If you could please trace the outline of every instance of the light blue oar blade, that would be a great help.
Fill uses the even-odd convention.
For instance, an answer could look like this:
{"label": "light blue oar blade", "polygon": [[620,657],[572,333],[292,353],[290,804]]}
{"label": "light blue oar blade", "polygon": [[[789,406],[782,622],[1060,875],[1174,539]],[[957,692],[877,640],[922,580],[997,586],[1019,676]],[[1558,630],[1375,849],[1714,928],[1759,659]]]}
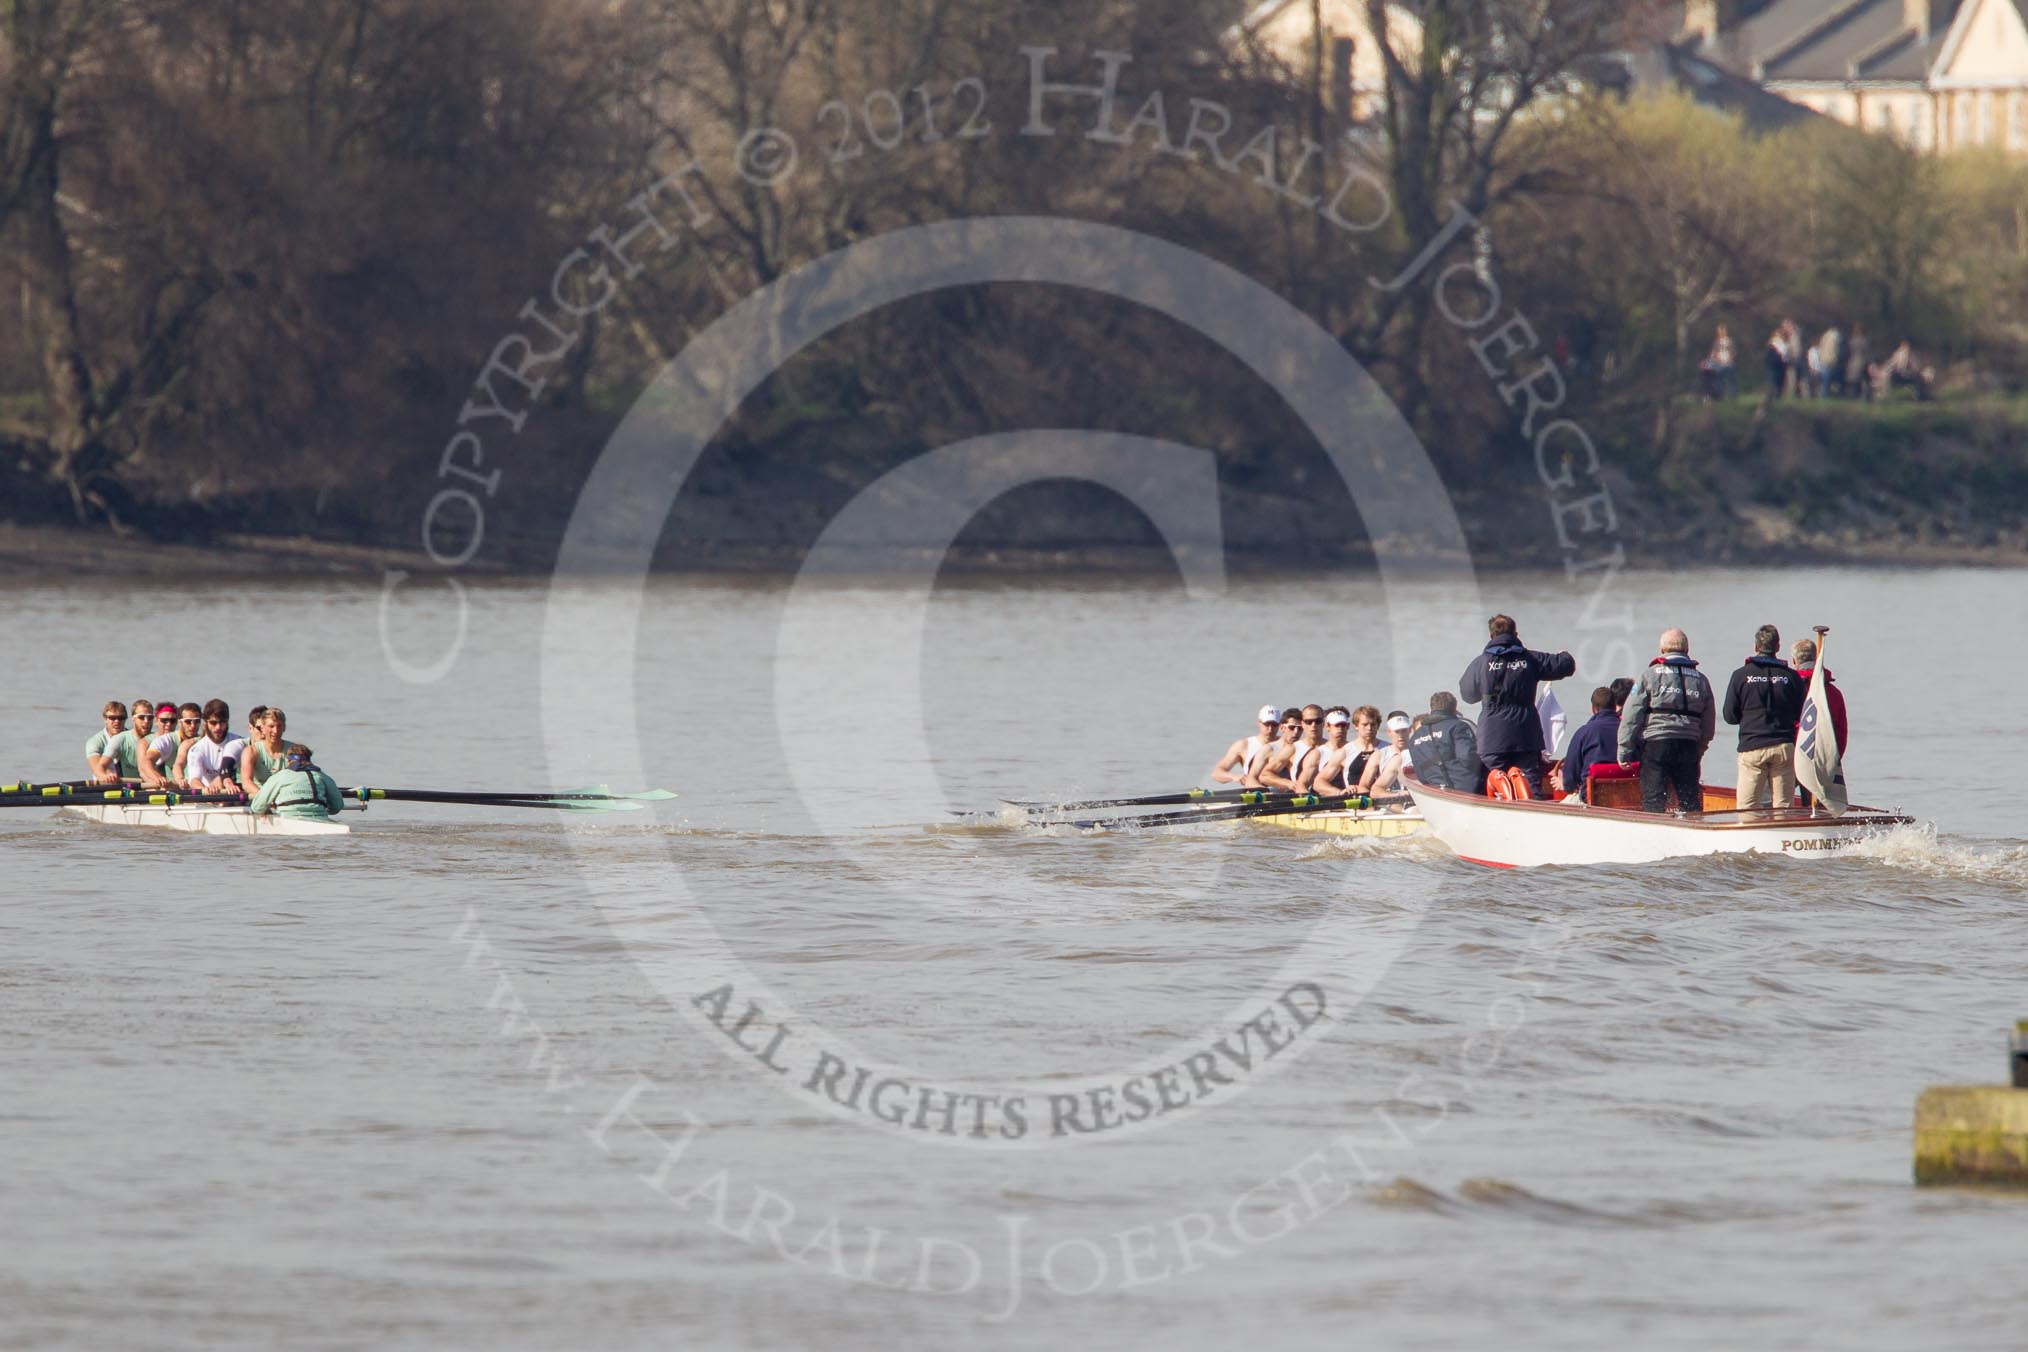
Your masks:
{"label": "light blue oar blade", "polygon": [[593,795],[603,799],[642,802],[656,802],[673,800],[677,797],[676,793],[659,788],[637,793],[614,793],[606,785],[588,787],[565,791],[571,794]]}
{"label": "light blue oar blade", "polygon": [[526,803],[481,804],[481,806],[529,806],[567,812],[636,812],[645,810],[642,803],[617,799],[605,800],[556,800]]}

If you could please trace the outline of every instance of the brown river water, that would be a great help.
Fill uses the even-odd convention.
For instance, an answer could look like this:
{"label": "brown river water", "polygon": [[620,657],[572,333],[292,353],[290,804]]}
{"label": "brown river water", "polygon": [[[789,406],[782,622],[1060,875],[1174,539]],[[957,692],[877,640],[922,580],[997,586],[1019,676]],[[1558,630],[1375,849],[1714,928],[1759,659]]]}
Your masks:
{"label": "brown river water", "polygon": [[[1560,575],[1482,576],[1477,592],[1360,577],[1238,582],[1213,595],[1154,582],[800,587],[665,578],[647,586],[631,651],[580,638],[563,647],[545,585],[475,588],[460,626],[446,593],[414,590],[384,615],[377,586],[10,583],[0,625],[14,729],[0,779],[75,777],[106,698],[277,702],[342,785],[509,789],[665,785],[676,802],[607,817],[379,803],[342,839],[248,841],[96,827],[38,808],[0,810],[1,1346],[62,1348],[1224,1347],[1246,1338],[1286,1347],[2020,1347],[2028,1198],[1912,1186],[1910,1111],[1925,1085],[2002,1080],[2005,1030],[2028,1012],[2028,710],[2004,679],[2024,649],[2018,572],[1784,570],[1626,575],[1606,626]],[[1013,799],[1159,791],[1193,784],[1261,704],[1312,700],[1416,709],[1455,681],[1495,608],[1515,614],[1530,645],[1577,651],[1581,677],[1558,687],[1571,712],[1675,623],[1721,683],[1761,623],[1832,626],[1828,658],[1852,706],[1851,793],[1927,823],[1821,863],[1740,858],[1639,867],[1491,872],[1424,840],[1337,843],[1252,825],[1094,835],[955,813]],[[554,601],[603,623],[598,589]],[[1731,779],[1723,732],[1706,777]]]}

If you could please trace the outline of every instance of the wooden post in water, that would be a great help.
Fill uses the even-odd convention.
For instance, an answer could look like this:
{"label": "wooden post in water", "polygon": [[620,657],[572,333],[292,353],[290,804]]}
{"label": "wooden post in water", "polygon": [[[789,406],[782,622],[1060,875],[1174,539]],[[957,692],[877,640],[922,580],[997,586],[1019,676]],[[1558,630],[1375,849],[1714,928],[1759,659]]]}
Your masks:
{"label": "wooden post in water", "polygon": [[1919,1185],[1950,1184],[2028,1187],[2028,1019],[2018,1022],[2010,1042],[2011,1086],[1942,1086],[1926,1089],[1917,1101],[1914,1122],[1914,1181]]}

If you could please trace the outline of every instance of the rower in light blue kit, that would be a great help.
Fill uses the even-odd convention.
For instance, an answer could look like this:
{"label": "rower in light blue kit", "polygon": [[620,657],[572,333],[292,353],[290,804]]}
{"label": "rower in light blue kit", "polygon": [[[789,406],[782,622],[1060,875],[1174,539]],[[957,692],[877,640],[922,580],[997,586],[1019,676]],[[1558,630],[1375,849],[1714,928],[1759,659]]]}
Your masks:
{"label": "rower in light blue kit", "polygon": [[343,809],[343,798],[334,780],[312,764],[310,748],[294,743],[288,750],[285,766],[268,778],[247,808],[248,812],[257,816],[271,813],[277,816],[301,820],[326,820]]}
{"label": "rower in light blue kit", "polygon": [[128,727],[129,707],[116,701],[106,703],[103,715],[105,726],[88,740],[86,747],[87,762],[91,781],[95,783],[117,783],[124,778],[139,779],[139,743],[133,730]]}

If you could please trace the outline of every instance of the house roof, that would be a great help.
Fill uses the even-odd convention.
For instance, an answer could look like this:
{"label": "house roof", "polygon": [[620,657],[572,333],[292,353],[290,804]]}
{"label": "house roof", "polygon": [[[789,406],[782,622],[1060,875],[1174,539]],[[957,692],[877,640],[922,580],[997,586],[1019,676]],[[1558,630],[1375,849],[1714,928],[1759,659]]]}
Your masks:
{"label": "house roof", "polygon": [[1944,44],[1948,25],[1940,25],[1925,38],[1907,20],[1904,0],[1775,0],[1730,31],[1707,55],[1771,82],[1844,82],[1856,80],[1923,82]]}
{"label": "house roof", "polygon": [[[1982,13],[1974,0],[1968,0],[1959,7],[1955,20],[1947,27],[1938,51],[1934,55],[1929,71],[1942,75],[1941,67],[1954,59],[1959,48],[1969,35],[1968,28],[1975,11]],[[2011,0],[2015,10],[2024,26],[2028,26],[2028,0]],[[1995,3],[2004,4],[2010,0],[1994,0]]]}
{"label": "house roof", "polygon": [[1676,89],[1703,106],[1741,117],[1749,129],[1766,133],[1820,118],[1815,110],[1772,93],[1753,80],[1731,70],[1697,52],[1691,43],[1659,44],[1620,57],[1626,76],[1624,83],[1627,92]]}

